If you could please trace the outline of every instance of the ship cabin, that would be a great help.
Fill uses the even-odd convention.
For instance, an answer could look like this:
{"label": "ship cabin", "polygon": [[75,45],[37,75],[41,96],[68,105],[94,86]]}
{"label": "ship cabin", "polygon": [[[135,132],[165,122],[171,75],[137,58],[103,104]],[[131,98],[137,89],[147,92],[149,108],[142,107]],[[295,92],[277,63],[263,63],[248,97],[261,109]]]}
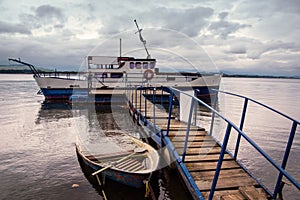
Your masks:
{"label": "ship cabin", "polygon": [[155,59],[136,59],[132,57],[119,57],[97,56],[88,56],[87,59],[87,64],[88,72],[93,74],[98,77],[105,78],[121,78],[126,74],[142,74],[146,72],[148,73],[150,70],[150,73],[154,74],[155,67],[156,61]]}

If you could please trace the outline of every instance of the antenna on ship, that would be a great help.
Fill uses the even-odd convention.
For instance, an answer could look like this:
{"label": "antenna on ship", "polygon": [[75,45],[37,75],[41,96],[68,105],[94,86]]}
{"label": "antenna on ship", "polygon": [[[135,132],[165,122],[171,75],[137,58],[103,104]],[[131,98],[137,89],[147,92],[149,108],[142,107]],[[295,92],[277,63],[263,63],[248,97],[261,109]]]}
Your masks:
{"label": "antenna on ship", "polygon": [[150,59],[151,57],[146,46],[146,40],[144,40],[141,33],[142,29],[140,29],[137,23],[136,18],[134,21],[138,30],[136,33],[139,33],[139,37],[141,42],[143,43],[145,50],[147,54],[147,59]]}
{"label": "antenna on ship", "polygon": [[122,39],[120,37],[120,51],[119,54],[120,52],[120,57],[122,57]]}

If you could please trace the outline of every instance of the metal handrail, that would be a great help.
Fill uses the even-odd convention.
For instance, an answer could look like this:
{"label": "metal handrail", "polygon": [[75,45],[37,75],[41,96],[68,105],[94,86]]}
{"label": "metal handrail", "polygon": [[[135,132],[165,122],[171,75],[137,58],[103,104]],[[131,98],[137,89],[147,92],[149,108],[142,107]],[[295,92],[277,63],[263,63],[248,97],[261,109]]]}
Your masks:
{"label": "metal handrail", "polygon": [[226,94],[234,96],[241,98],[247,99],[251,101],[268,109],[288,119],[292,121],[294,121],[298,124],[300,124],[300,121],[297,120],[279,111],[274,109],[269,106],[258,101],[248,97],[241,95],[239,95],[234,93],[218,90],[214,89],[210,89],[213,91]]}
{"label": "metal handrail", "polygon": [[[225,94],[241,98],[245,99],[244,100],[244,105],[242,113],[242,116],[240,124],[240,130],[242,130],[245,118],[246,111],[247,109],[248,101],[250,101],[256,104],[268,109],[275,113],[280,115],[285,118],[293,122],[292,125],[289,138],[284,155],[281,165],[281,167],[279,168],[276,166],[271,162],[272,165],[277,168],[280,172],[278,176],[275,188],[272,197],[275,199],[279,191],[281,182],[281,180],[282,182],[283,172],[279,169],[285,169],[289,155],[290,151],[296,131],[297,127],[300,123],[299,121],[279,111],[272,108],[271,107],[251,98],[241,95],[236,94],[229,92],[212,89],[213,92],[214,90],[217,94],[219,92]],[[238,158],[237,157],[241,134],[239,132],[235,149],[234,159]],[[287,177],[291,182],[294,185],[299,189],[299,183],[295,185],[297,182],[292,181]],[[267,160],[270,162],[268,159]]]}
{"label": "metal handrail", "polygon": [[[195,100],[211,111],[215,115],[217,115],[227,123],[227,127],[225,135],[223,141],[222,148],[217,166],[210,193],[209,199],[212,199],[217,182],[221,167],[224,155],[227,150],[227,144],[230,136],[231,128],[235,129],[238,133],[240,138],[241,136],[250,144],[267,160],[280,172],[278,176],[276,185],[273,194],[266,186],[262,185],[271,196],[276,199],[277,194],[279,190],[281,180],[284,175],[299,191],[300,189],[300,185],[285,169],[290,150],[293,142],[293,140],[297,127],[300,123],[299,121],[288,116],[272,108],[253,99],[240,95],[232,93],[221,91],[215,90],[213,91],[220,92],[242,98],[246,99],[245,100],[241,123],[239,128],[232,122],[220,113],[213,108],[208,105],[204,102],[192,95],[174,88],[170,87],[171,88],[167,88],[172,91],[171,93],[177,92],[188,96]],[[285,117],[290,120],[293,121],[293,125],[291,131],[289,139],[281,166],[275,161],[261,148],[241,130],[243,127],[248,100],[249,100],[270,110]],[[236,160],[236,153],[234,157]]]}
{"label": "metal handrail", "polygon": [[[187,149],[187,142],[189,135],[189,131],[192,115],[193,107],[197,102],[205,107],[212,112],[212,120],[210,134],[212,134],[212,129],[214,117],[217,116],[222,119],[227,123],[227,126],[225,134],[223,138],[223,143],[219,145],[221,145],[221,150],[216,169],[209,196],[209,199],[212,199],[214,194],[220,172],[224,156],[226,152],[229,152],[232,157],[236,160],[240,141],[241,137],[242,137],[272,165],[276,168],[279,173],[274,191],[272,192],[260,181],[252,174],[251,174],[272,197],[272,198],[276,199],[278,193],[280,188],[280,184],[283,176],[287,178],[299,191],[300,189],[300,185],[285,169],[293,141],[297,128],[300,123],[299,121],[280,112],[272,108],[253,99],[240,95],[224,91],[214,90],[216,93],[219,92],[245,99],[244,100],[244,106],[240,123],[239,127],[216,110],[201,100],[192,95],[174,88],[170,87],[160,87],[161,91],[166,91],[170,94],[169,97],[169,114],[167,128],[164,135],[168,136],[169,131],[170,127],[170,121],[172,113],[173,98],[179,94],[183,94],[188,96],[192,98],[190,112],[188,118],[188,125],[186,133],[185,142],[182,157],[176,157],[179,163],[184,164],[185,153]],[[289,138],[281,165],[274,160],[260,147],[250,138],[242,131],[246,114],[248,102],[249,101],[253,102],[270,110],[285,117],[293,122],[292,129],[291,129]],[[227,149],[227,146],[230,136],[232,129],[236,130],[238,134],[238,138],[236,142],[236,146],[235,151],[233,156]],[[135,89],[144,90],[153,90],[155,87],[140,87]],[[216,104],[217,95],[215,95],[214,108]],[[133,95],[131,98],[133,103]],[[137,95],[135,100],[137,103]]]}

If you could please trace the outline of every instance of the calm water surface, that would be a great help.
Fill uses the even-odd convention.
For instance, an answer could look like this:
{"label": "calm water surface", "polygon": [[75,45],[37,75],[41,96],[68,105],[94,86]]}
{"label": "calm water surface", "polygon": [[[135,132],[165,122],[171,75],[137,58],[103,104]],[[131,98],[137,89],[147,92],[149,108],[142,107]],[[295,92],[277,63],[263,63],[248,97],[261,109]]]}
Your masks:
{"label": "calm water surface", "polygon": [[[89,127],[83,127],[77,123],[83,119],[92,119],[91,123],[95,121],[101,121],[100,128],[116,129],[120,126],[130,125],[130,122],[120,116],[121,125],[108,120],[111,114],[105,113],[98,115],[89,115],[86,110],[79,110],[75,116],[67,104],[45,104],[43,96],[37,95],[38,88],[31,75],[6,75],[0,74],[0,135],[1,139],[0,146],[0,199],[102,199],[85,177],[82,172],[76,157],[74,146],[79,129],[89,132],[89,139],[93,139],[97,133],[97,125],[93,124]],[[224,90],[242,94],[259,100],[299,120],[300,114],[300,80],[280,79],[254,79],[224,78],[221,85]],[[281,118],[253,106],[247,115],[245,131],[250,133],[255,141],[259,143],[265,150],[273,156],[275,160],[280,160],[286,142],[288,133],[291,125],[287,122],[282,122]],[[177,180],[177,185],[171,184],[173,175],[168,174],[158,180],[158,193],[159,199],[181,199],[186,198],[182,192],[175,193],[181,190]],[[265,174],[276,175],[267,164],[251,160],[246,155],[250,153],[248,148],[241,148],[239,158],[262,178],[271,184],[273,180],[264,177]],[[227,116],[238,123],[239,119],[238,115],[241,111],[242,102],[237,99],[231,99],[220,96],[219,109]],[[299,168],[300,138],[298,129],[288,166],[288,171],[295,175],[298,181],[300,180]],[[297,199],[300,193],[289,186],[285,186],[285,195],[287,199]],[[72,184],[79,184],[78,188],[73,188]],[[128,130],[135,134],[136,130]]]}
{"label": "calm water surface", "polygon": [[[74,128],[71,122],[73,116],[71,111],[60,106],[52,109],[43,105],[43,96],[36,95],[38,89],[32,77],[28,75],[0,75],[0,122],[1,126],[0,135],[1,139],[0,146],[0,178],[1,182],[0,187],[0,199],[64,199],[68,198],[77,199],[99,199],[99,196],[84,177],[78,164],[75,153],[74,145],[75,141]],[[80,184],[79,188],[72,188],[73,183]]]}
{"label": "calm water surface", "polygon": [[[240,94],[252,98],[273,108],[299,121],[300,119],[300,79],[273,79],[251,78],[223,78],[221,88],[226,91]],[[290,131],[292,126],[292,122],[284,118],[279,115],[253,103],[249,102],[243,131],[276,161],[281,164]],[[256,153],[257,152],[242,139],[238,157],[258,178],[261,181],[273,191],[278,174],[274,167],[267,163],[264,158]],[[229,97],[224,95],[220,95],[219,108],[223,114],[239,126],[241,113],[242,113],[243,100],[235,97]],[[299,182],[300,180],[300,171],[299,167],[300,161],[300,128],[298,126],[291,151],[286,170]],[[300,192],[292,186],[285,185],[283,193],[285,199],[299,199]],[[229,142],[231,150],[235,148],[236,134],[234,130],[231,139]]]}

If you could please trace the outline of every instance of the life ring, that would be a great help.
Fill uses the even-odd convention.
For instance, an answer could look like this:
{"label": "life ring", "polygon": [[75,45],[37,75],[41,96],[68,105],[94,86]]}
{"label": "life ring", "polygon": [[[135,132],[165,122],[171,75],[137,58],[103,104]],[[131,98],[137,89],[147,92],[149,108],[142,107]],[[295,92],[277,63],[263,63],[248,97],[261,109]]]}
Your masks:
{"label": "life ring", "polygon": [[150,69],[148,69],[144,71],[143,76],[145,79],[150,80],[153,78],[154,74],[154,72]]}

